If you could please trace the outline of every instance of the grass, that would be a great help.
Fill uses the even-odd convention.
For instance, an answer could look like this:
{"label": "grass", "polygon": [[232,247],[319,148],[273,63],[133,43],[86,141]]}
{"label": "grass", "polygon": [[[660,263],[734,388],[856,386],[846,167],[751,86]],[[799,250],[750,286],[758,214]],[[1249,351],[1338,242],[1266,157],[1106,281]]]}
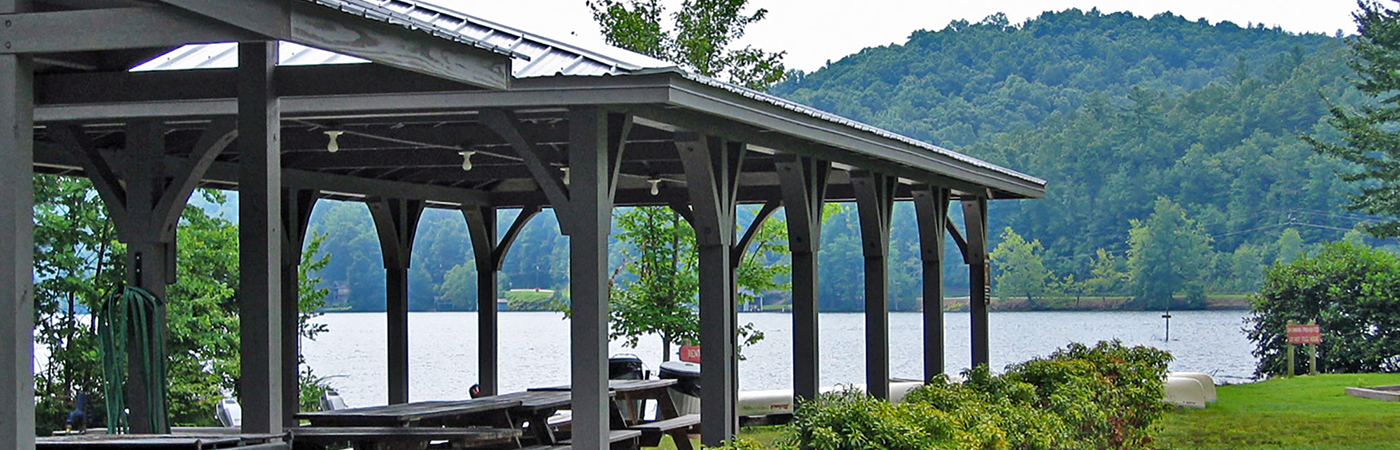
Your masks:
{"label": "grass", "polygon": [[1356,398],[1345,395],[1344,387],[1400,384],[1400,374],[1325,374],[1239,385],[1221,386],[1218,390],[1219,401],[1202,410],[1187,409],[1167,413],[1156,435],[1158,448],[1166,450],[1213,449],[1327,450],[1332,449],[1400,449],[1400,403]]}

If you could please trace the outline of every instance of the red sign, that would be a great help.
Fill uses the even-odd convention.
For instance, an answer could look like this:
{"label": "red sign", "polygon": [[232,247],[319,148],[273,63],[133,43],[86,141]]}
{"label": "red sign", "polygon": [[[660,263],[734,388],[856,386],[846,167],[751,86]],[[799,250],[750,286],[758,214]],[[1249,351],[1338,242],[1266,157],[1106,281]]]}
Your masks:
{"label": "red sign", "polygon": [[1321,340],[1320,325],[1305,325],[1291,324],[1286,326],[1288,344],[1320,344]]}
{"label": "red sign", "polygon": [[701,359],[701,353],[700,346],[682,346],[680,349],[680,354],[679,358],[681,361],[699,364]]}

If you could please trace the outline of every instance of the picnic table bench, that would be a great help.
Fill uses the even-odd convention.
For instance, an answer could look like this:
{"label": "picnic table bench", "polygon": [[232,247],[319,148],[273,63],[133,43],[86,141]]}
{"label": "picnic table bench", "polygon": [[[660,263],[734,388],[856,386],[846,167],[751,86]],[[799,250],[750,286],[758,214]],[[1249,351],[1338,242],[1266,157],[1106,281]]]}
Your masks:
{"label": "picnic table bench", "polygon": [[520,401],[490,397],[476,399],[449,401],[431,401],[315,412],[306,412],[295,414],[298,419],[308,420],[312,426],[362,427],[367,426],[401,427],[412,426],[456,426],[487,425],[514,428],[509,415],[509,409],[520,405]]}
{"label": "picnic table bench", "polygon": [[116,434],[94,433],[38,437],[36,441],[36,448],[46,450],[125,450],[129,449],[192,450],[229,449],[246,450],[284,450],[288,448],[284,434],[238,434],[222,433],[149,435],[137,434]]}

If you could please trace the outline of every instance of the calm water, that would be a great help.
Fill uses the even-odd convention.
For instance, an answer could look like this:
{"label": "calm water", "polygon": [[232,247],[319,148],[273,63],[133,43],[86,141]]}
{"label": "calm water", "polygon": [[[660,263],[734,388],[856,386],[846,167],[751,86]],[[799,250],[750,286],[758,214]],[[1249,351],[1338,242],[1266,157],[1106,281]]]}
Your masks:
{"label": "calm water", "polygon": [[[1242,332],[1245,311],[1173,312],[1171,342],[1164,342],[1161,312],[1006,312],[990,314],[992,368],[1046,355],[1070,342],[1090,343],[1117,338],[1129,344],[1154,346],[1171,352],[1176,357],[1171,370],[1213,373],[1220,382],[1239,382],[1253,374],[1252,346]],[[334,377],[329,381],[352,406],[387,403],[385,341],[386,319],[382,313],[336,313],[318,318],[331,330],[303,347],[306,360],[318,375]],[[410,400],[465,398],[468,387],[476,382],[476,313],[410,313]],[[500,314],[500,384],[503,392],[569,382],[569,326],[560,313],[504,312]],[[752,313],[739,315],[741,323],[753,322],[767,338],[744,352],[748,359],[740,363],[740,390],[791,388],[791,315]],[[821,384],[864,383],[864,316],[859,313],[826,313],[821,315]],[[922,370],[920,313],[891,313],[891,374],[896,377],[920,378]],[[970,364],[968,313],[946,313],[946,361],[950,372],[959,372]],[[657,337],[642,340],[634,350],[614,341],[611,346],[612,353],[635,353],[654,371],[661,361],[661,345]]]}

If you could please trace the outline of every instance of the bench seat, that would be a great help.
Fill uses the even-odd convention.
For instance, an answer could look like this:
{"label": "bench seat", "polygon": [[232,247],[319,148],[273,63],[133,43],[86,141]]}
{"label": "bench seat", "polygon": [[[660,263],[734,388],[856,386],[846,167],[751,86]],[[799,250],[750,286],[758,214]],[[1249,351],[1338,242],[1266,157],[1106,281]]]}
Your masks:
{"label": "bench seat", "polygon": [[520,431],[514,429],[474,427],[462,428],[422,427],[298,427],[288,429],[295,447],[299,449],[318,449],[330,444],[350,442],[357,448],[400,448],[421,446],[433,441],[447,441],[454,447],[479,446],[514,442],[520,435]]}
{"label": "bench seat", "polygon": [[679,449],[689,448],[688,430],[692,427],[700,424],[700,414],[689,414],[673,418],[659,421],[643,423],[631,426],[630,429],[641,431],[640,445],[644,447],[654,447],[659,445],[663,435],[670,434]]}
{"label": "bench seat", "polygon": [[[612,449],[617,450],[627,449],[628,450],[637,448],[642,432],[638,430],[611,430],[609,434],[609,440]],[[572,440],[567,440],[561,443],[570,446],[572,445]]]}

